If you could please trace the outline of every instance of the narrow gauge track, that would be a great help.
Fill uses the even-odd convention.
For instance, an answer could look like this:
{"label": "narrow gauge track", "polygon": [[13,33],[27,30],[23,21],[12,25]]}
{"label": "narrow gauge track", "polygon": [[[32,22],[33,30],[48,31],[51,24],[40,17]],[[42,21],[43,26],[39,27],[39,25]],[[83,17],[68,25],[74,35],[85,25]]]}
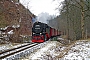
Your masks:
{"label": "narrow gauge track", "polygon": [[30,43],[28,44],[14,48],[6,50],[7,51],[0,52],[0,59],[3,59],[11,55],[13,55],[20,52],[24,50],[32,47],[38,45],[38,43]]}

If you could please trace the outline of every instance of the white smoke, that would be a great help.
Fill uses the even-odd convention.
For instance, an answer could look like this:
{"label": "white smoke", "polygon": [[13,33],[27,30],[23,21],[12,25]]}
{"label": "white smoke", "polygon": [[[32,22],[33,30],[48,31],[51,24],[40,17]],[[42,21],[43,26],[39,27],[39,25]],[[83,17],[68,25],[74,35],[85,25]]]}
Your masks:
{"label": "white smoke", "polygon": [[37,16],[37,21],[39,21],[43,23],[47,23],[49,21],[47,20],[53,19],[56,17],[53,15],[49,15],[49,13],[44,12],[46,13],[43,12],[41,13]]}
{"label": "white smoke", "polygon": [[48,20],[55,18],[55,14],[56,16],[60,15],[60,11],[57,9],[55,8],[59,8],[58,7],[63,0],[20,0],[21,5],[22,4],[27,8],[35,15],[37,16],[37,21],[43,22],[44,23],[48,23]]}

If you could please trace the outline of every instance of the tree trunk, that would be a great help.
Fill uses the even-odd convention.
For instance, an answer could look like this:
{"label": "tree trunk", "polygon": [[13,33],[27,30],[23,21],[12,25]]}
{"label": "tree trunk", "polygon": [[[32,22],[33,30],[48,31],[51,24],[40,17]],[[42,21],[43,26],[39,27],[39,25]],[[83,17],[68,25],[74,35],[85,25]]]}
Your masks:
{"label": "tree trunk", "polygon": [[84,25],[84,13],[81,9],[82,16],[81,14],[81,28],[82,34],[82,38],[83,40],[85,36]]}
{"label": "tree trunk", "polygon": [[84,16],[84,1],[82,0],[80,0],[82,8],[81,9],[81,29],[82,39],[85,39],[85,33],[84,26],[85,28],[84,19],[85,21]]}

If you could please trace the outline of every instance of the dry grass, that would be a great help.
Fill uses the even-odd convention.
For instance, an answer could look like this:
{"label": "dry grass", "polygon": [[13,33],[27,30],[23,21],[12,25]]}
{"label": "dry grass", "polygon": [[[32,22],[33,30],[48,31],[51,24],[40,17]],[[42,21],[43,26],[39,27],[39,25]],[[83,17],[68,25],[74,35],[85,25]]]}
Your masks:
{"label": "dry grass", "polygon": [[67,47],[57,56],[57,58],[61,58],[68,53],[68,52],[71,48],[71,47],[75,45],[75,42],[73,42],[73,43],[65,45],[63,45]]}

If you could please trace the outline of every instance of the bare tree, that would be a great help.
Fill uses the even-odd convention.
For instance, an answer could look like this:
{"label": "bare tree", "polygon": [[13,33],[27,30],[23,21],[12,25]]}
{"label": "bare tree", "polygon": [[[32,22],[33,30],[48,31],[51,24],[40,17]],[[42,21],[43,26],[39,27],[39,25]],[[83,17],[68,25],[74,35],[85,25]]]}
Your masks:
{"label": "bare tree", "polygon": [[[89,14],[87,14],[86,12],[89,11],[89,8],[90,8],[89,2],[90,3],[90,1],[89,0],[66,0],[64,1],[62,10],[61,10],[61,16],[65,18],[63,18],[64,19],[66,18],[67,21],[67,24],[66,25],[67,25],[67,34],[71,36],[71,30],[73,28],[73,32],[76,40],[78,37],[79,39],[82,38],[82,39],[85,39],[85,30],[86,30],[86,27],[85,27],[85,18],[87,18],[87,15],[89,17]],[[85,13],[86,13],[86,14]],[[86,25],[87,25],[87,24]],[[72,25],[72,26],[71,25]],[[80,27],[81,26],[81,27]],[[68,33],[69,33],[69,34]],[[79,34],[78,34],[79,33]]]}

